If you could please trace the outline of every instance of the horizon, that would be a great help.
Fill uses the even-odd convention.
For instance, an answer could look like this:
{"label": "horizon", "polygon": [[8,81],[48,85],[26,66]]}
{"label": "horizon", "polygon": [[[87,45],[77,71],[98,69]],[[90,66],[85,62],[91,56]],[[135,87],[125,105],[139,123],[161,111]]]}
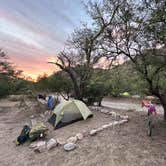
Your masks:
{"label": "horizon", "polygon": [[87,0],[82,1],[82,0],[65,0],[60,1],[56,0],[52,1],[44,0],[37,1],[29,0],[21,0],[23,1],[15,0],[12,1],[8,0],[1,0],[0,13],[0,33],[1,37],[0,42],[0,47],[8,56],[17,68],[18,70],[22,70],[25,77],[30,78],[30,77],[35,81],[39,75],[47,74],[48,76],[54,72],[58,71],[58,68],[52,64],[47,63],[49,60],[54,61],[54,60],[59,52],[64,49],[65,42],[74,29],[84,22],[88,22],[90,19],[85,10],[83,3],[87,3]]}

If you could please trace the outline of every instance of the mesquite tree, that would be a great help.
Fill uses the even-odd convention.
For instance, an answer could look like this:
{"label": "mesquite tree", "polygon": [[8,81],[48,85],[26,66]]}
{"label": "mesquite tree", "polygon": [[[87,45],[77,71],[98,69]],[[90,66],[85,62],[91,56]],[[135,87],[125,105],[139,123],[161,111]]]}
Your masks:
{"label": "mesquite tree", "polygon": [[[125,56],[126,60],[130,60],[134,65],[135,69],[142,75],[142,77],[147,83],[149,87],[149,92],[159,98],[164,109],[164,118],[166,121],[166,57],[166,0],[155,1],[157,0],[139,0],[141,1],[133,0],[117,0],[119,1],[111,0],[104,0],[99,3],[103,4],[98,9],[98,13],[105,13],[102,20],[106,23],[109,18],[110,13],[114,9],[117,3],[119,4],[118,11],[116,12],[112,21],[105,29],[103,33],[102,49],[109,54],[116,56]],[[95,18],[94,21],[98,22],[99,18]]]}
{"label": "mesquite tree", "polygon": [[[116,5],[109,15],[109,20],[108,18],[106,23],[103,19],[104,12],[99,12],[98,7],[99,9],[99,5],[98,3],[92,4],[94,3],[89,3],[87,6],[88,12],[93,18],[97,20],[96,25],[94,25],[90,28],[85,25],[84,25],[80,28],[75,29],[71,36],[71,38],[67,41],[66,48],[65,50],[61,52],[58,56],[58,60],[54,64],[58,66],[59,68],[67,73],[71,79],[73,84],[75,94],[75,98],[82,100],[85,96],[86,97],[84,92],[86,91],[89,80],[93,71],[93,67],[99,63],[101,58],[106,57],[110,59],[113,58],[114,60],[114,56],[105,54],[105,51],[101,48],[102,44],[101,41],[102,43],[103,34],[107,26],[111,24],[117,10],[119,6],[118,3]],[[93,8],[93,12],[91,12],[92,7]]]}

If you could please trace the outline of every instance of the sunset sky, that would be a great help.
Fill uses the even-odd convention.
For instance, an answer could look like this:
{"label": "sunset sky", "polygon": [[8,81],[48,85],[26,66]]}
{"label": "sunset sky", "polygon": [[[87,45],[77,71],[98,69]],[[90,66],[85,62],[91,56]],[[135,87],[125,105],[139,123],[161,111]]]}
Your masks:
{"label": "sunset sky", "polygon": [[[74,28],[78,27],[81,22],[85,22],[89,20],[81,0],[0,0],[0,46],[7,54],[13,62],[14,62],[18,69],[23,70],[26,76],[30,76],[35,79],[39,74],[42,75],[43,73],[50,74],[58,69],[52,65],[47,63],[48,60],[53,60],[56,56],[60,50],[63,50],[65,41]],[[88,0],[84,0],[85,3]]]}

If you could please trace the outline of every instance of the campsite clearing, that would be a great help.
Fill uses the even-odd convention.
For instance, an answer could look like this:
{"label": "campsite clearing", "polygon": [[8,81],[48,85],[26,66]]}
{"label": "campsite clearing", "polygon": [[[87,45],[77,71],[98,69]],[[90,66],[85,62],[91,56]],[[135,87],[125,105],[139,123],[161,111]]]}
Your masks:
{"label": "campsite clearing", "polygon": [[[34,152],[28,147],[29,143],[25,143],[24,145],[16,147],[13,142],[21,131],[22,127],[30,118],[33,112],[23,110],[19,110],[14,104],[6,99],[3,103],[0,100],[0,125],[1,129],[0,134],[0,163],[4,166],[18,166],[23,165],[28,166],[32,165],[36,166],[40,165],[49,166],[53,166],[57,165],[64,166],[71,166],[75,165],[82,166],[111,166],[121,165],[125,166],[130,165],[140,165],[144,166],[149,165],[156,165],[165,166],[166,162],[166,124],[162,121],[162,116],[157,118],[154,133],[152,138],[147,137],[145,130],[146,118],[146,112],[136,112],[124,110],[115,110],[122,115],[128,115],[130,120],[123,125],[110,128],[104,130],[93,137],[89,137],[78,141],[76,149],[68,153],[63,150],[63,146],[57,147],[47,152],[41,153],[39,154]],[[84,130],[95,128],[105,124],[113,120],[111,116],[96,112],[93,111],[95,117],[88,119],[85,121],[80,121],[57,130],[53,130],[52,126],[48,124],[49,126],[48,138],[58,138],[65,139]],[[38,116],[34,115],[33,120],[36,121],[44,120],[44,116]],[[133,104],[129,101],[124,101],[129,107]],[[114,103],[120,104],[121,101],[115,99]],[[3,104],[1,108],[1,103]]]}

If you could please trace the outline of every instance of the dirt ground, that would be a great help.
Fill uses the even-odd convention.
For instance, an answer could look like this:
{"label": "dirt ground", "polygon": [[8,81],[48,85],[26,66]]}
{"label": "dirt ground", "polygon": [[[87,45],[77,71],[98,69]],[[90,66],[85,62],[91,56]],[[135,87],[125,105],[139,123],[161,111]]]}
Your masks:
{"label": "dirt ground", "polygon": [[[25,143],[24,145],[16,147],[13,142],[21,131],[22,127],[25,123],[29,123],[30,119],[37,121],[46,121],[46,117],[40,116],[42,112],[38,115],[36,110],[34,117],[30,116],[35,113],[27,110],[22,110],[18,109],[18,103],[5,100],[0,100],[0,166],[77,166],[141,166],[166,166],[166,124],[163,120],[160,114],[155,120],[155,127],[151,138],[146,135],[146,112],[142,111],[132,111],[131,108],[133,102],[128,100],[124,101],[116,99],[114,101],[106,99],[104,106],[112,106],[111,102],[115,103],[112,108],[108,108],[110,111],[113,110],[123,115],[129,115],[129,122],[122,125],[103,130],[103,131],[92,137],[88,137],[76,143],[77,147],[74,151],[66,152],[64,151],[62,146],[57,147],[47,152],[39,153],[34,152],[28,147],[29,143]],[[48,124],[49,129],[48,138],[63,138],[65,139],[81,131],[95,128],[114,120],[112,117],[94,111],[94,117],[89,119],[86,121],[80,121],[60,129],[55,130]],[[125,109],[120,109],[117,107],[123,103],[125,103]]]}

